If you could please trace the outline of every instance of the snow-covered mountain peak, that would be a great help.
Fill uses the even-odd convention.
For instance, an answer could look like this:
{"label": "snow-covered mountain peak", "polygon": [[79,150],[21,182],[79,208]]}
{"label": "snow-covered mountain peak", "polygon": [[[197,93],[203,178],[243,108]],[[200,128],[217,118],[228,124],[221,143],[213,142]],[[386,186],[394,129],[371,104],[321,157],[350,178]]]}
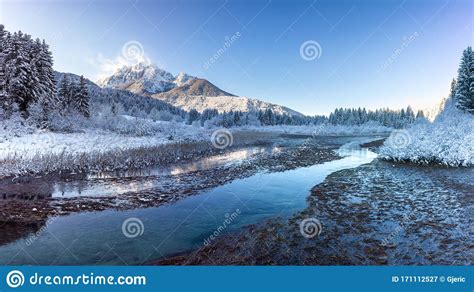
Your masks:
{"label": "snow-covered mountain peak", "polygon": [[130,66],[125,66],[118,69],[115,73],[99,82],[99,86],[110,88],[126,89],[139,94],[153,94],[167,91],[184,84],[190,80],[195,79],[196,78],[185,73],[181,73],[176,76],[165,70],[158,68],[156,65],[144,62],[143,62]]}
{"label": "snow-covered mountain peak", "polygon": [[174,83],[178,86],[182,86],[183,85],[189,81],[191,80],[195,80],[197,78],[193,76],[191,76],[183,72],[181,72],[177,75],[176,75]]}

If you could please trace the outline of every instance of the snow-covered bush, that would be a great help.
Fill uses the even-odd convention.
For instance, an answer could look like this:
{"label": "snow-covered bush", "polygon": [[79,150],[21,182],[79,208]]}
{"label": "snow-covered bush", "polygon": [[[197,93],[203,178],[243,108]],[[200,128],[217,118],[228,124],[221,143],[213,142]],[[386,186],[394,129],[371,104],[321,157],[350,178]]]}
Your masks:
{"label": "snow-covered bush", "polygon": [[36,127],[23,118],[17,110],[11,114],[10,119],[0,120],[0,143],[15,137],[18,137],[33,133],[36,129]]}
{"label": "snow-covered bush", "polygon": [[453,100],[447,100],[444,111],[437,117],[433,123],[427,122],[416,123],[411,127],[405,130],[395,130],[380,149],[380,153],[382,158],[390,160],[412,162],[424,164],[434,163],[451,166],[467,166],[474,165],[474,115],[462,112],[455,107]]}

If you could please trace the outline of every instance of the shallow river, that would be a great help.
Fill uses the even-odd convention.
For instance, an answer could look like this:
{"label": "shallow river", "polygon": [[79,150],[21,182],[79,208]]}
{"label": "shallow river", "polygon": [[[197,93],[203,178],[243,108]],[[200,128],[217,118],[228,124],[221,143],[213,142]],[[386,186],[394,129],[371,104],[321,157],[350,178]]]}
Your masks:
{"label": "shallow river", "polygon": [[[307,206],[306,200],[312,187],[322,182],[329,174],[344,169],[353,168],[370,162],[377,156],[374,152],[358,147],[359,143],[366,142],[368,138],[357,138],[341,147],[338,152],[342,159],[298,169],[274,173],[262,172],[247,178],[235,180],[228,184],[217,187],[166,206],[125,211],[117,211],[113,210],[75,214],[50,219],[45,228],[37,232],[38,237],[31,234],[13,242],[0,247],[0,264],[79,265],[110,264],[128,265],[145,263],[151,260],[198,248],[206,242],[212,241],[211,235],[218,236],[237,229],[275,217],[288,217]],[[228,156],[213,158],[205,165],[182,166],[145,172],[141,175],[150,176],[150,184],[154,184],[152,177],[158,174],[197,170],[201,167],[211,167],[215,164],[235,162],[255,153],[278,151],[278,148],[252,148],[235,152],[233,157]],[[115,184],[110,186],[90,183],[82,188],[81,194],[91,195],[97,193],[120,192],[120,188]],[[56,184],[52,196],[70,196],[78,191],[70,183],[61,188]],[[124,222],[129,222],[130,230],[123,230]],[[103,174],[98,178],[111,177],[111,174]]]}

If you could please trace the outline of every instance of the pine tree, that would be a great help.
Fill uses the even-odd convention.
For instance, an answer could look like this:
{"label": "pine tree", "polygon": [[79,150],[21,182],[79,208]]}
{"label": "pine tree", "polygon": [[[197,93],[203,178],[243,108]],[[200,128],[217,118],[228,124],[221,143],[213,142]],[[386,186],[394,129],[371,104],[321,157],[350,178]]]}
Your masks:
{"label": "pine tree", "polygon": [[86,117],[90,117],[90,99],[86,84],[83,76],[81,76],[80,79],[74,98],[75,103],[75,107],[82,115]]}
{"label": "pine tree", "polygon": [[61,108],[64,110],[68,110],[71,106],[71,101],[70,97],[71,93],[71,83],[70,85],[69,79],[67,75],[64,75],[60,83],[58,94],[59,99],[61,102]]}
{"label": "pine tree", "polygon": [[192,124],[195,121],[200,119],[200,115],[198,111],[197,113],[197,110],[193,109],[191,109],[188,114],[187,118],[187,122],[188,124]]}
{"label": "pine tree", "polygon": [[451,83],[450,92],[450,97],[454,98],[456,93],[456,88],[457,82],[455,78],[453,78]]}
{"label": "pine tree", "polygon": [[26,116],[28,105],[35,95],[34,94],[34,87],[32,87],[36,80],[32,73],[33,71],[30,65],[30,58],[27,45],[27,36],[26,38],[21,31],[12,35],[10,46],[7,46],[6,51],[7,58],[5,67],[7,82],[7,91],[12,98],[18,105],[21,112]]}
{"label": "pine tree", "polygon": [[40,44],[39,38],[36,43],[40,48],[40,53],[37,60],[37,68],[40,79],[41,94],[41,98],[46,105],[51,108],[60,101],[57,98],[56,89],[56,85],[53,67],[53,59],[52,54],[49,50],[49,46],[45,43],[44,39]]}
{"label": "pine tree", "polygon": [[463,54],[458,71],[457,83],[456,87],[455,96],[456,106],[460,109],[466,112],[474,114],[474,54],[471,47],[466,48],[463,53]]}
{"label": "pine tree", "polygon": [[0,105],[3,109],[6,116],[9,116],[8,103],[8,98],[6,90],[6,86],[5,65],[5,56],[6,58],[4,51],[6,35],[6,31],[4,30],[4,26],[0,24]]}
{"label": "pine tree", "polygon": [[423,111],[422,110],[418,110],[417,114],[416,115],[416,120],[422,119],[426,119],[426,118]]}

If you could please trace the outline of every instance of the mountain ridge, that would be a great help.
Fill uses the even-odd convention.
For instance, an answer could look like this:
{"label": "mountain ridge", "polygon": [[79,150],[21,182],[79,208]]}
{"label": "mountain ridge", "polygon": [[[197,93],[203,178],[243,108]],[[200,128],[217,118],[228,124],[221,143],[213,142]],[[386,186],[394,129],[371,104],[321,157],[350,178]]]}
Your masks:
{"label": "mountain ridge", "polygon": [[238,96],[220,89],[209,81],[205,79],[189,75],[185,73],[181,73],[175,76],[172,74],[151,64],[138,63],[132,66],[125,66],[119,69],[112,75],[98,82],[99,86],[108,88],[123,89],[134,93],[148,96],[168,103],[188,111],[192,109],[202,112],[207,109],[215,109],[221,112],[236,111],[251,112],[270,109],[278,114],[283,114],[300,116],[304,116],[303,114],[284,106],[275,104],[252,98]]}

